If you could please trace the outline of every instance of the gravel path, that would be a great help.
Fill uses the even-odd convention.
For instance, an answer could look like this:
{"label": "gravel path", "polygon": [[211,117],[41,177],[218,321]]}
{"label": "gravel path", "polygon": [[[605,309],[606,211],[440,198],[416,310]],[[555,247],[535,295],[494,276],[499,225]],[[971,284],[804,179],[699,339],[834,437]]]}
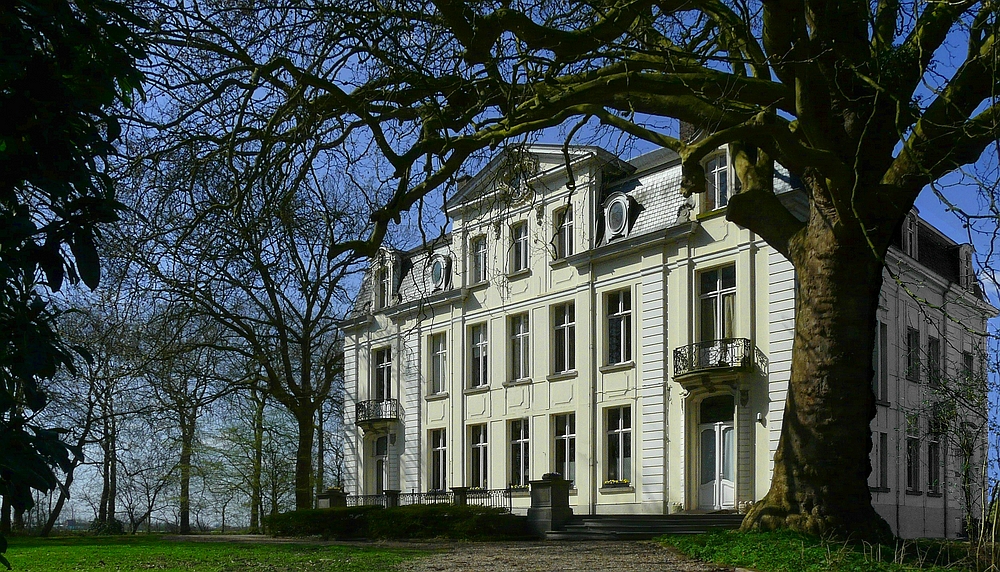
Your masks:
{"label": "gravel path", "polygon": [[714,565],[690,559],[652,542],[631,541],[627,542],[607,541],[569,542],[491,543],[462,543],[450,545],[442,553],[406,561],[400,569],[407,572],[600,572],[608,571],[637,572],[678,571],[683,572],[731,572],[733,568]]}

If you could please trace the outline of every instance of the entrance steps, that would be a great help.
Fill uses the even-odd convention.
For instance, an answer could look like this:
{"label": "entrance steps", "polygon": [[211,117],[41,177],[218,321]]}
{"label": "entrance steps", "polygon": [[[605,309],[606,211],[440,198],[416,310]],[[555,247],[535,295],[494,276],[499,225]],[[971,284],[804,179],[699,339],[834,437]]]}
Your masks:
{"label": "entrance steps", "polygon": [[591,515],[573,516],[562,531],[551,531],[546,533],[546,540],[633,540],[650,539],[667,534],[697,534],[720,529],[737,529],[743,520],[743,515],[729,512],[714,512],[712,513],[678,513],[670,515],[629,514],[615,515]]}

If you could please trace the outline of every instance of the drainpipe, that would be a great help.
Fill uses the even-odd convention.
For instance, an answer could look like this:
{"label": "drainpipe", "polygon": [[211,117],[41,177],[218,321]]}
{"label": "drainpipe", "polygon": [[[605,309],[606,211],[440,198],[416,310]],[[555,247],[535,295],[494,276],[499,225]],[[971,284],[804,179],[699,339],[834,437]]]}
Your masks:
{"label": "drainpipe", "polygon": [[589,263],[589,292],[591,308],[591,332],[590,339],[591,373],[589,382],[591,386],[591,402],[590,406],[591,420],[590,460],[591,470],[591,501],[590,514],[595,515],[600,484],[598,472],[597,456],[598,444],[602,437],[602,433],[599,426],[599,421],[597,397],[597,379],[599,372],[599,352],[595,345],[598,324],[597,315],[600,306],[596,297],[596,290],[594,280],[594,264],[592,259]]}

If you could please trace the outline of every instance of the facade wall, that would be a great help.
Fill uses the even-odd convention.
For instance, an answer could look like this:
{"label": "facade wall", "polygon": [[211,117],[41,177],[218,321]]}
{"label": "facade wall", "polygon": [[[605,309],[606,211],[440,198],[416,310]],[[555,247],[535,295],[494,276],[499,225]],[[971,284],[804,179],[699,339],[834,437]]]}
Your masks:
{"label": "facade wall", "polygon": [[[570,499],[575,513],[664,513],[698,509],[710,493],[732,510],[761,498],[768,491],[790,375],[796,281],[791,264],[753,234],[726,221],[722,211],[701,214],[697,202],[691,204],[697,223],[683,218],[674,162],[631,178],[625,166],[597,152],[581,152],[574,162],[574,188],[569,189],[560,153],[542,149],[530,195],[504,199],[502,185],[479,175],[449,208],[453,229],[449,241],[409,253],[392,253],[376,262],[359,296],[358,311],[345,325],[346,488],[350,494],[373,494],[378,483],[372,475],[378,437],[389,438],[384,488],[421,493],[434,488],[432,433],[445,431],[446,487],[484,485],[492,490],[520,483],[513,430],[526,422],[529,479],[564,468],[557,465],[558,420],[575,420],[575,477]],[[944,371],[957,372],[963,353],[972,351],[990,309],[954,283],[927,278],[929,269],[909,265],[892,273],[913,278],[910,285],[886,281],[878,318],[887,325],[886,398],[873,422],[873,503],[901,536],[955,535],[961,510],[954,457],[944,443],[941,494],[906,487],[907,418],[936,399],[927,386],[902,377],[907,327],[918,329],[925,350],[930,336],[941,340]],[[716,337],[744,339],[767,360],[761,369],[750,359],[736,364],[720,345],[699,346],[723,364],[701,375],[679,374],[673,353],[705,339],[703,280],[728,268],[735,274],[734,296],[717,306],[731,318]],[[353,425],[355,407],[375,398],[374,351],[392,348],[392,398],[400,401],[399,419]],[[567,371],[556,371],[557,308],[571,303],[575,312],[575,365]],[[733,451],[731,489],[706,487],[708,435],[718,435],[717,446]],[[610,238],[607,204],[624,195],[640,207],[630,223],[635,233]],[[617,339],[609,323],[609,308],[619,303],[627,292],[629,356],[610,364]],[[398,296],[386,308],[374,308],[377,269],[393,264],[399,274],[392,282]],[[572,255],[558,256],[554,235],[565,208],[572,207]],[[431,288],[427,272],[435,256],[450,260],[450,283]],[[476,338],[485,332],[487,384],[476,383]],[[447,366],[437,375],[432,341],[443,335]],[[517,364],[516,335],[527,321],[527,358]],[[630,448],[630,468],[613,463],[613,446]],[[528,257],[520,259],[515,237],[526,227]],[[610,425],[626,410],[631,422],[626,433]],[[720,399],[730,407],[729,419],[713,417]],[[515,491],[515,510],[527,510],[528,495]],[[486,257],[476,261],[476,240],[486,240]],[[879,463],[885,464],[886,488],[878,482]],[[478,263],[487,267],[483,281],[474,280]],[[608,482],[628,470],[628,483]],[[485,448],[473,443],[486,430]],[[486,464],[475,462],[485,449]],[[431,387],[442,376],[439,392]]]}

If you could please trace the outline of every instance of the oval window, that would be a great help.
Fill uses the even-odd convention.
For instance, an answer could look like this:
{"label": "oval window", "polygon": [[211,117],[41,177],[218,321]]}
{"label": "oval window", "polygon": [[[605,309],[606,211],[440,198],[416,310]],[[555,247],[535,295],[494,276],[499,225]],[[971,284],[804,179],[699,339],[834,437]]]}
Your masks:
{"label": "oval window", "polygon": [[448,262],[446,258],[442,256],[435,256],[431,263],[430,272],[431,281],[435,289],[440,289],[444,287],[447,281],[448,273]]}
{"label": "oval window", "polygon": [[618,197],[609,204],[607,211],[607,220],[608,228],[612,236],[624,234],[627,222],[627,202],[625,197]]}

